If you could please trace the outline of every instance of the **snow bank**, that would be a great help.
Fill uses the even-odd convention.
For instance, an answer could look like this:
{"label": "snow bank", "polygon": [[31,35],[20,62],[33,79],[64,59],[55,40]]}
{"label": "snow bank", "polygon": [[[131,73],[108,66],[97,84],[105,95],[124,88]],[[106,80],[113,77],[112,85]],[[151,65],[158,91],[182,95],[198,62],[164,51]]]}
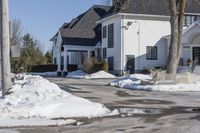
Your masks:
{"label": "snow bank", "polygon": [[65,77],[70,78],[80,79],[85,78],[85,76],[88,74],[86,73],[81,70],[76,70],[78,71],[69,72],[67,76]]}
{"label": "snow bank", "polygon": [[77,97],[60,89],[57,85],[39,76],[34,76],[21,74],[19,75],[14,75],[14,84],[11,90],[10,89],[11,94],[7,95],[4,100],[0,99],[0,115],[1,113],[0,121],[7,120],[11,120],[42,119],[63,118],[88,117],[88,118],[95,117],[99,117],[106,116],[112,112],[103,105],[98,103],[94,103],[82,98]]}
{"label": "snow bank", "polygon": [[115,76],[111,74],[104,71],[100,71],[92,74],[89,74],[85,75],[85,78],[88,79],[99,79],[112,78],[110,79],[115,78],[117,78]]}
{"label": "snow bank", "polygon": [[142,82],[144,80],[149,80],[152,78],[148,75],[136,74],[134,74],[128,77],[124,77],[116,80],[109,84],[112,86],[123,88],[131,89],[136,90],[153,91],[159,91],[174,92],[178,92],[180,91],[185,92],[196,91],[200,91],[200,81],[198,80],[195,81],[191,83],[186,83],[168,84],[163,84],[147,85],[143,85]]}
{"label": "snow bank", "polygon": [[71,119],[63,120],[58,120],[42,119],[27,119],[23,120],[15,119],[6,119],[4,120],[0,119],[0,127],[2,128],[6,128],[21,127],[33,127],[34,125],[34,127],[38,126],[36,127],[41,126],[62,126],[70,124],[72,124],[76,123],[76,120]]}
{"label": "snow bank", "polygon": [[36,75],[37,75],[45,77],[56,77],[57,76],[57,72],[47,72],[39,73],[33,72],[29,74]]}
{"label": "snow bank", "polygon": [[90,79],[108,79],[117,78],[115,76],[111,74],[104,71],[100,71],[92,74],[88,74],[82,71],[83,70],[80,70],[72,72],[67,75],[67,78],[77,78],[81,79],[79,78]]}

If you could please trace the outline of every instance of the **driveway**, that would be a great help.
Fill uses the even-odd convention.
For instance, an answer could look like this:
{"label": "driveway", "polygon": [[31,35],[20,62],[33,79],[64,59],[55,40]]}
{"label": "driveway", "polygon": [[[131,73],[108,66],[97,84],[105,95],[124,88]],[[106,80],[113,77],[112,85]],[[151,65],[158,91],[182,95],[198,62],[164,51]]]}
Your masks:
{"label": "driveway", "polygon": [[59,85],[62,89],[75,95],[81,97],[85,98],[92,101],[105,104],[108,108],[113,109],[117,109],[121,112],[121,116],[114,117],[100,118],[79,120],[81,125],[73,125],[61,127],[48,127],[26,128],[22,128],[6,130],[0,130],[0,133],[8,132],[13,133],[79,133],[199,133],[200,129],[200,109],[199,111],[200,103],[200,92],[181,92],[176,93],[160,92],[136,91],[112,87],[107,85],[113,80],[108,79],[104,80],[93,80],[77,79],[55,78],[47,78],[51,81]]}

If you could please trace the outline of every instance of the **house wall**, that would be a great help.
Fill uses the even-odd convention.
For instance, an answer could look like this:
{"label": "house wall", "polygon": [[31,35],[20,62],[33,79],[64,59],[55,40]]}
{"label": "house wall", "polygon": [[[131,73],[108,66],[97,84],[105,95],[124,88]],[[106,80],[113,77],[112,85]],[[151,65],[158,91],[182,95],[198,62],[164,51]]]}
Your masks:
{"label": "house wall", "polygon": [[183,61],[183,65],[187,65],[187,61],[190,59],[191,60],[193,60],[193,54],[192,56],[193,48],[194,47],[200,47],[200,42],[193,40],[198,36],[200,36],[200,26],[198,23],[194,25],[191,25],[191,27],[189,27],[186,29],[185,29],[183,37],[183,48],[182,55]]}
{"label": "house wall", "polygon": [[[137,17],[133,17],[129,15],[119,15],[119,14],[109,18],[101,21],[102,25],[102,27],[109,25],[109,24],[114,23],[114,48],[108,48],[107,51],[107,57],[114,57],[114,68],[115,72],[121,72],[121,74],[125,71],[126,71],[127,56],[134,55],[135,57],[135,71],[139,71],[151,68],[153,67],[162,66],[166,65],[167,59],[168,48],[168,44],[164,38],[162,37],[169,35],[170,35],[170,27],[169,18],[151,18],[141,16]],[[146,57],[146,46],[157,46],[158,50],[157,60],[147,60]],[[103,47],[107,47],[107,38],[103,38],[105,39],[102,39],[102,45]],[[126,26],[128,22],[132,22],[130,26]]]}
{"label": "house wall", "polygon": [[[126,55],[134,55],[135,57],[135,71],[139,71],[151,68],[153,67],[162,66],[166,65],[167,60],[168,46],[163,37],[169,35],[170,33],[170,24],[168,20],[169,19],[163,19],[157,20],[149,18],[124,18],[124,21],[123,19],[125,26],[128,22],[132,22],[133,23],[129,27],[124,29],[124,58],[123,65],[125,69],[126,63]],[[157,60],[147,60],[146,57],[146,52],[147,54],[146,47],[148,46],[157,46],[158,53],[157,58]]]}
{"label": "house wall", "polygon": [[[121,17],[113,17],[113,18],[106,20],[102,22],[102,29],[105,26],[107,26],[107,36],[106,38],[102,38],[102,48],[107,48],[107,58],[110,57],[114,57],[114,70],[116,71],[110,71],[116,74],[121,74],[122,69],[121,60],[122,59],[121,54],[121,23],[122,21]],[[114,47],[112,48],[108,48],[108,25],[113,23],[114,25]],[[106,59],[105,59],[106,61],[108,60]],[[103,29],[102,30],[103,32]]]}
{"label": "house wall", "polygon": [[[58,33],[57,41],[56,41],[55,40],[53,41],[53,62],[55,57],[57,62],[56,62],[57,66],[60,59],[59,59],[59,57],[61,53],[60,53],[60,48],[62,43],[62,38],[61,38],[60,33]],[[54,63],[54,62],[53,63]]]}

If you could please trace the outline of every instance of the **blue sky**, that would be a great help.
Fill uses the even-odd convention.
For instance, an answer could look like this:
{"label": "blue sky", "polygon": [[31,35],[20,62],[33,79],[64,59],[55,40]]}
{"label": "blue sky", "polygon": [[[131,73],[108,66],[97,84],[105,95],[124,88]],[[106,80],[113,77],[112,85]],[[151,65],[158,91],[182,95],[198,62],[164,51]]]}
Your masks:
{"label": "blue sky", "polygon": [[9,0],[10,10],[9,8],[10,16],[10,20],[16,19],[20,19],[21,22],[23,27],[23,32],[26,33],[30,33],[32,36],[40,41],[44,50],[50,49],[51,47],[51,42],[49,42],[49,39],[55,34],[58,29],[64,22],[68,22],[73,18],[82,13],[91,7],[92,5],[97,4],[102,4],[102,0]]}

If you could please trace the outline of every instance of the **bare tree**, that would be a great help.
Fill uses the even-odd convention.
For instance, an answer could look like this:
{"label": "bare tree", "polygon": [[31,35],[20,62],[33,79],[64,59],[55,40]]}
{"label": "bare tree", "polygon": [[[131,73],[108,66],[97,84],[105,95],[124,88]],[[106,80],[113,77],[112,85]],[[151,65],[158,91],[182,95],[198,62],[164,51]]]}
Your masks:
{"label": "bare tree", "polygon": [[101,0],[104,5],[111,5],[111,1],[113,0]]}
{"label": "bare tree", "polygon": [[21,21],[16,19],[10,22],[10,44],[13,45],[19,45],[20,46],[22,42],[22,30]]}
{"label": "bare tree", "polygon": [[0,14],[0,23],[1,33],[0,31],[1,37],[1,60],[2,64],[1,68],[2,74],[1,72],[2,80],[2,97],[4,97],[5,92],[9,89],[10,89],[12,84],[11,83],[11,79],[10,62],[10,51],[9,34],[9,21],[8,4],[8,0],[1,0],[0,3],[0,9],[1,7]]}
{"label": "bare tree", "polygon": [[167,64],[167,71],[166,69],[167,75],[168,73],[167,79],[174,79],[176,74],[177,68],[179,63],[180,57],[182,50],[182,35],[183,27],[184,13],[186,5],[186,0],[169,0],[170,17],[171,31],[171,37],[169,50],[169,54]]}

